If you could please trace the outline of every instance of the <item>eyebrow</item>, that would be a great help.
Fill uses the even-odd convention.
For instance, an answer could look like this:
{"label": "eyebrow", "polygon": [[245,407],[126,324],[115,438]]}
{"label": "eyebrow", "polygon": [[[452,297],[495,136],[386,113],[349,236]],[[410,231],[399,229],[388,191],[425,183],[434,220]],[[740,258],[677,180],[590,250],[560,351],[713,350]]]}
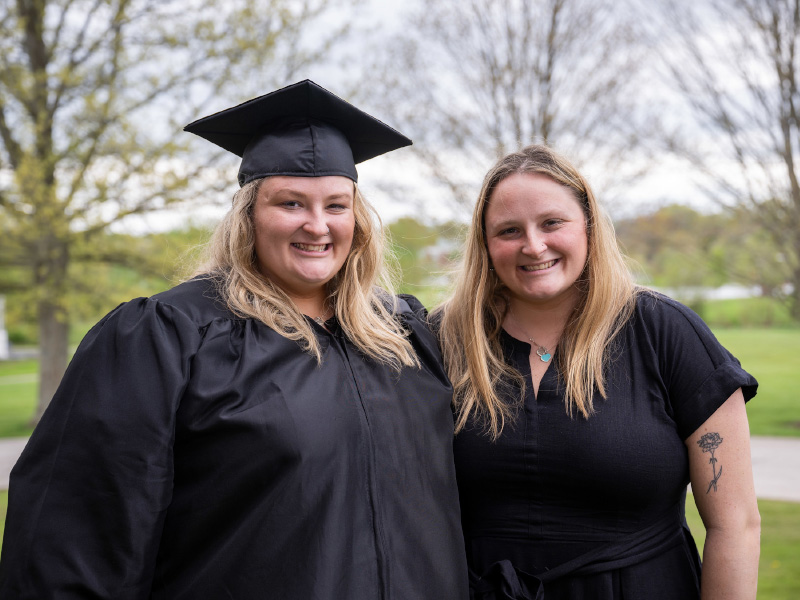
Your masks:
{"label": "eyebrow", "polygon": [[[508,216],[510,217],[503,218],[494,222],[494,227],[499,227],[511,225],[517,225],[527,220],[527,219],[514,216]],[[488,221],[486,224],[488,225]]]}
{"label": "eyebrow", "polygon": [[334,194],[326,197],[327,200],[331,200],[346,199],[351,200],[354,198],[352,195],[341,193],[337,194]]}
{"label": "eyebrow", "polygon": [[501,229],[507,227],[511,225],[517,225],[519,221],[513,220],[507,220],[503,221],[496,222],[490,225],[488,223],[484,226],[488,229]]}
{"label": "eyebrow", "polygon": [[[280,188],[272,192],[271,197],[283,196],[284,197],[299,198],[303,199],[308,197],[308,195],[299,191],[288,188]],[[353,196],[346,193],[336,193],[325,197],[324,200],[335,200],[344,199],[353,200]]]}

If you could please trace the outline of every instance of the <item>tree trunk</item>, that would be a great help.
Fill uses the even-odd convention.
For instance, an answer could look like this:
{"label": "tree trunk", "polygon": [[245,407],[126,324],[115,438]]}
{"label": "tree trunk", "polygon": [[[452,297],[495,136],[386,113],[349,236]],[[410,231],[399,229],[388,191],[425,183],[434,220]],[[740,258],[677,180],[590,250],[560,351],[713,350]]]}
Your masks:
{"label": "tree trunk", "polygon": [[[791,316],[795,321],[800,322],[800,231],[794,230],[794,250],[795,248],[794,267],[792,270],[792,281],[790,282],[793,287],[789,297],[789,307]],[[800,214],[798,214],[798,220],[800,220]]]}
{"label": "tree trunk", "polygon": [[32,420],[33,425],[38,423],[58,387],[66,369],[68,346],[68,325],[60,307],[47,300],[40,300],[38,308],[40,362],[39,385],[37,407]]}
{"label": "tree trunk", "polygon": [[56,391],[66,370],[68,351],[68,340],[69,322],[65,302],[69,257],[68,243],[53,236],[43,236],[38,241],[38,249],[42,258],[36,270],[36,285],[38,289],[37,312],[39,332],[40,368],[38,398],[36,410],[31,422],[34,426],[38,423]]}

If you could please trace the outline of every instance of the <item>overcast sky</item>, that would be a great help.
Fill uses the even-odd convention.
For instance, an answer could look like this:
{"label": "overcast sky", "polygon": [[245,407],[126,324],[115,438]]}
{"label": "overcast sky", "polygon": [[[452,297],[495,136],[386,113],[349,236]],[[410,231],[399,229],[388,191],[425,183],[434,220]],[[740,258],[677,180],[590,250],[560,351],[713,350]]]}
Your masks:
{"label": "overcast sky", "polygon": [[[424,170],[410,149],[402,149],[358,165],[361,189],[376,206],[385,222],[390,222],[402,216],[411,215],[426,221],[469,220],[469,211],[462,208],[454,210],[452,203],[442,201],[442,191],[432,182],[421,177]],[[340,52],[346,57],[340,66],[314,65],[295,79],[311,78],[335,93],[346,96],[354,77],[359,77],[359,93],[369,101],[369,75],[363,75],[363,67],[357,64],[361,57],[403,27],[402,11],[407,10],[411,4],[384,0],[368,0],[361,3],[357,14],[339,12],[332,16],[334,21],[351,20],[357,32]],[[682,202],[702,210],[713,210],[696,185],[696,179],[688,165],[678,159],[663,154],[644,177],[637,177],[618,185],[608,206],[613,217],[618,219],[653,210],[668,202]],[[232,159],[230,163],[230,175],[232,184],[226,192],[211,202],[162,213],[130,218],[116,225],[115,230],[141,233],[180,227],[190,221],[198,223],[215,223],[229,207],[230,197],[237,188],[235,184],[236,162]],[[472,169],[466,176],[476,197],[483,175],[491,164],[487,164],[479,169]],[[602,166],[590,163],[583,166],[590,183],[600,180]],[[394,184],[403,186],[403,201],[399,202],[385,191]],[[377,108],[368,107],[381,119],[392,125],[392,116]],[[257,77],[250,96],[272,91],[268,89],[258,90]],[[220,99],[220,106],[212,106],[213,110],[225,109],[227,100]],[[639,160],[632,150],[628,159],[633,162]],[[313,28],[308,31],[308,38],[313,40],[315,33]],[[604,190],[598,189],[599,195],[603,201]],[[241,97],[234,101],[244,101],[248,97]]]}

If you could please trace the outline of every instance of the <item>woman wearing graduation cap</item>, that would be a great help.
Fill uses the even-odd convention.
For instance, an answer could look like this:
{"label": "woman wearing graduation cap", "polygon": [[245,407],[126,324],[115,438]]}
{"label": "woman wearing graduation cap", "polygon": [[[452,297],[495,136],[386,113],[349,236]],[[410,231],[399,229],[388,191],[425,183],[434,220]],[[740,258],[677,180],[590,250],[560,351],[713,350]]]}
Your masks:
{"label": "woman wearing graduation cap", "polygon": [[61,598],[251,600],[266,598],[305,599],[454,599],[466,597],[466,574],[452,455],[451,392],[435,342],[418,315],[424,311],[415,298],[395,298],[376,286],[381,276],[381,237],[356,183],[355,163],[411,143],[397,132],[307,80],[187,125],[187,129],[243,157],[234,204],[214,234],[209,260],[201,275],[162,294],[121,304],[92,329],[81,344],[51,404],[12,473],[0,575],[0,595],[4,600]]}

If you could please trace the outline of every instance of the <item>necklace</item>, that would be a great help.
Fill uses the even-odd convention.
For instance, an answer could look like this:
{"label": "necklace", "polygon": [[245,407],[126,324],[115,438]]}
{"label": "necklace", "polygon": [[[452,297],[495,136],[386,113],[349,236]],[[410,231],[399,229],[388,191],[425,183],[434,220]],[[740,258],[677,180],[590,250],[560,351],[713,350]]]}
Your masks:
{"label": "necklace", "polygon": [[510,310],[509,313],[512,317],[522,332],[528,339],[532,347],[535,346],[536,348],[535,352],[542,362],[548,363],[552,357],[552,356],[546,347],[539,345],[527,332],[516,318]]}
{"label": "necklace", "polygon": [[326,308],[325,312],[321,315],[320,316],[314,317],[312,319],[321,326],[325,327],[325,323],[329,317],[328,316],[330,309]]}

